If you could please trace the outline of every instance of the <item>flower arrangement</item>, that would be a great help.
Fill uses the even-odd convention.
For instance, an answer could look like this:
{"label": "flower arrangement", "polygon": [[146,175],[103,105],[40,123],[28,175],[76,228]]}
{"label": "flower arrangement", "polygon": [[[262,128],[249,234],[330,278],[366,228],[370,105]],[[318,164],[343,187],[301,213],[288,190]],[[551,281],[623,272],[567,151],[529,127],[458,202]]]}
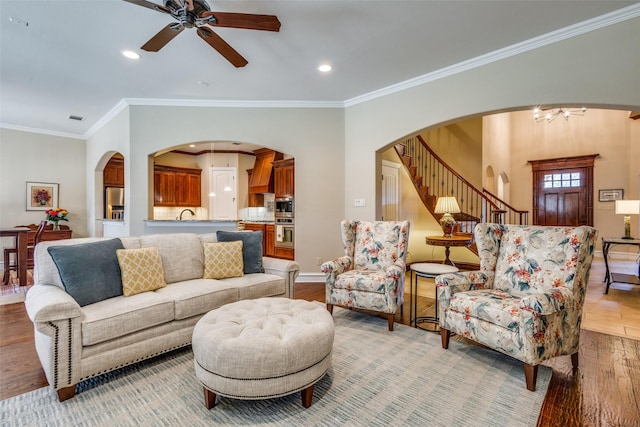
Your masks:
{"label": "flower arrangement", "polygon": [[47,220],[53,223],[54,229],[59,229],[59,221],[69,221],[66,217],[68,213],[67,209],[56,208],[54,209],[50,209],[45,211]]}

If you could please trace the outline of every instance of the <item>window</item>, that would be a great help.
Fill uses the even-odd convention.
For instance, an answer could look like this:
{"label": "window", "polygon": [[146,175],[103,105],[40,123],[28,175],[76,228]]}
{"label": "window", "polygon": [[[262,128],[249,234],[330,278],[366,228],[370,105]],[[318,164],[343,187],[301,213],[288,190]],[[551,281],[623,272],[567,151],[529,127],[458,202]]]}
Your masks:
{"label": "window", "polygon": [[581,172],[573,172],[571,173],[563,173],[545,174],[543,181],[543,188],[558,188],[577,187],[581,186]]}

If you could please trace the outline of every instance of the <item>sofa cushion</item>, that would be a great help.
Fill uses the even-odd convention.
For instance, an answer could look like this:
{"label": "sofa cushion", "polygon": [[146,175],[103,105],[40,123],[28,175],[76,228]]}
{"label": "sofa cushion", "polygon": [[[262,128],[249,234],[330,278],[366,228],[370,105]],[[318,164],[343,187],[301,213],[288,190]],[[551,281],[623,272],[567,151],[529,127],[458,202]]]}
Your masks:
{"label": "sofa cushion", "polygon": [[83,307],[82,332],[82,346],[89,346],[110,340],[174,320],[174,303],[171,299],[154,292],[145,292],[129,297],[120,296]]}
{"label": "sofa cushion", "polygon": [[148,247],[136,249],[119,249],[116,252],[122,275],[122,281],[123,293],[125,297],[131,296],[136,294],[155,290],[166,286],[162,263],[158,250],[154,247]]}
{"label": "sofa cushion", "polygon": [[220,282],[237,287],[239,300],[254,299],[286,294],[285,280],[281,276],[263,273],[247,274],[238,278],[229,278],[220,280]]}
{"label": "sofa cushion", "polygon": [[262,265],[262,241],[263,235],[262,231],[244,232],[239,232],[217,231],[217,240],[220,242],[224,242],[241,240],[243,243],[243,258],[244,266],[243,270],[244,274],[259,273],[264,273],[264,269]]}
{"label": "sofa cushion", "polygon": [[161,257],[164,271],[165,280],[167,284],[192,279],[202,278],[204,271],[204,256],[202,244],[197,234],[185,233],[173,233],[169,234],[145,235],[140,237],[141,247],[157,247]]}
{"label": "sofa cushion", "polygon": [[175,319],[180,320],[203,314],[221,306],[238,300],[238,288],[232,283],[225,282],[230,279],[221,280],[205,279],[201,278],[182,282],[176,282],[154,292],[166,298],[174,301]]}
{"label": "sofa cushion", "polygon": [[242,241],[237,241],[227,242],[203,243],[205,262],[205,266],[203,279],[219,279],[233,277],[239,277],[243,276],[243,268]]}
{"label": "sofa cushion", "polygon": [[66,291],[77,301],[80,307],[124,294],[121,279],[121,270],[116,255],[116,251],[123,248],[122,242],[118,239],[107,240],[74,245],[56,246],[51,246],[47,249],[57,268],[63,285]]}

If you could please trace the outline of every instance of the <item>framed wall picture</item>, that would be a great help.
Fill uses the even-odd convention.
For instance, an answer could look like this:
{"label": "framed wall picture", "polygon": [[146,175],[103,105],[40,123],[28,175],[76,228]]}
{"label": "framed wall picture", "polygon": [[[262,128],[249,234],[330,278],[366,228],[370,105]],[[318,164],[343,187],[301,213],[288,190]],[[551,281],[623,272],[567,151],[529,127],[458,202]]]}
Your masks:
{"label": "framed wall picture", "polygon": [[31,182],[26,182],[26,210],[39,211],[44,211],[49,209],[58,207],[59,199],[59,184],[55,183]]}
{"label": "framed wall picture", "polygon": [[606,202],[618,200],[622,200],[623,198],[623,189],[605,189],[603,190],[599,190],[599,201],[602,202]]}

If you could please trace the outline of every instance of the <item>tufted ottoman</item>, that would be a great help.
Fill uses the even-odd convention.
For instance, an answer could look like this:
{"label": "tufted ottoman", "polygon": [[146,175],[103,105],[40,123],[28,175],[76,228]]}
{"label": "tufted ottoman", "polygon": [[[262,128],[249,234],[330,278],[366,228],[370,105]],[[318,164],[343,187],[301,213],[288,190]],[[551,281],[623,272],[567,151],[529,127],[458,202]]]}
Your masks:
{"label": "tufted ottoman", "polygon": [[204,386],[205,405],[210,410],[215,404],[216,395],[242,399],[263,399],[277,397],[301,391],[303,407],[308,408],[311,404],[314,384],[322,378],[331,366],[332,349],[334,337],[334,325],[332,317],[323,305],[306,301],[283,298],[263,298],[252,300],[245,300],[225,305],[208,313],[199,320],[193,331],[192,344],[194,355],[196,377]]}

